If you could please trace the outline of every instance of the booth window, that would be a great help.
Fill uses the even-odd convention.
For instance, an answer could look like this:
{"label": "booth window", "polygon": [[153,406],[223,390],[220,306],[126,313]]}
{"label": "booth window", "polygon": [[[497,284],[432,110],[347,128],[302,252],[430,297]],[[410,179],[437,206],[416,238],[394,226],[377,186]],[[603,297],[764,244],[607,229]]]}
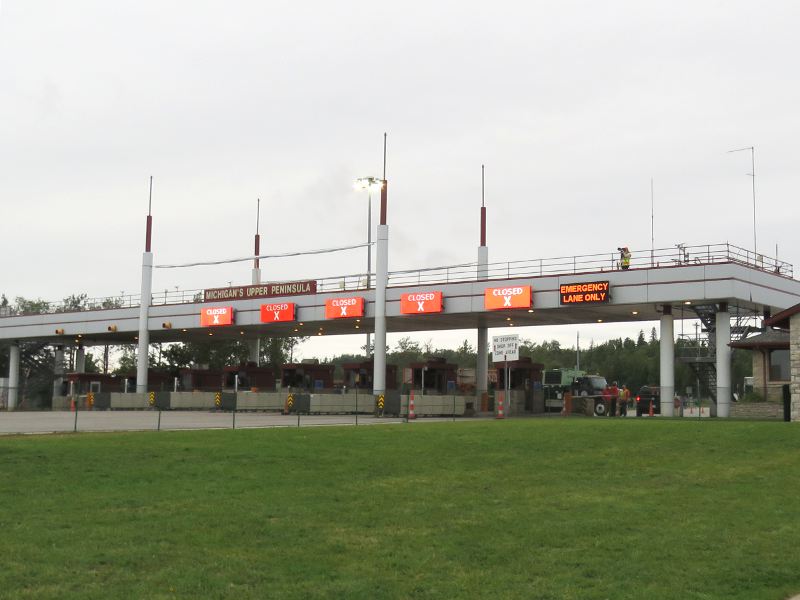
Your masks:
{"label": "booth window", "polygon": [[790,381],[790,359],[789,350],[783,349],[778,350],[771,350],[769,354],[769,375],[770,381]]}

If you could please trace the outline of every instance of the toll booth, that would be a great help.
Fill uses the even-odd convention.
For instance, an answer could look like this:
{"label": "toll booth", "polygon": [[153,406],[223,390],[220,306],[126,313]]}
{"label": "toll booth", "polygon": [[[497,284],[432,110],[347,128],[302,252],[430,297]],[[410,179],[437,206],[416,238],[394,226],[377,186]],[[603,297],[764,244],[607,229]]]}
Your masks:
{"label": "toll booth", "polygon": [[190,368],[180,369],[179,389],[183,391],[217,391],[222,389],[224,376],[222,371],[217,370]]}
{"label": "toll booth", "polygon": [[[120,374],[87,373],[66,373],[63,378],[63,396],[71,393],[75,395],[84,395],[90,391],[95,393],[118,392],[127,392],[132,393],[136,391],[136,373]],[[168,373],[150,369],[148,373],[148,391],[171,391],[174,384],[173,377]]]}
{"label": "toll booth", "polygon": [[276,382],[275,371],[272,366],[257,366],[253,363],[243,365],[227,366],[220,370],[214,369],[180,369],[179,391],[217,391],[223,389],[232,390],[236,388],[235,376],[239,375],[238,389],[247,390],[274,391]]}
{"label": "toll booth", "polygon": [[[92,373],[68,373],[63,376],[66,384],[65,395],[71,393],[74,395],[84,395],[91,391],[95,393],[106,392],[121,392],[123,383],[124,376],[119,376],[114,374]],[[135,381],[134,383],[134,392],[135,390]]]}
{"label": "toll booth", "polygon": [[[509,376],[509,389],[517,395],[524,395],[524,412],[544,412],[544,399],[542,387],[542,378],[543,364],[533,362],[530,357],[522,357],[518,360],[508,362]],[[496,390],[505,390],[505,362],[496,362],[495,366],[497,379]]]}
{"label": "toll booth", "polygon": [[275,369],[271,366],[256,366],[253,362],[245,365],[223,367],[223,389],[236,389],[235,376],[239,375],[238,389],[244,391],[248,390],[255,391],[274,391],[276,382]]}
{"label": "toll booth", "polygon": [[333,389],[334,372],[335,366],[331,364],[320,364],[316,362],[284,364],[281,369],[281,386],[284,388],[291,388],[297,390],[317,391]]}
{"label": "toll booth", "polygon": [[[369,390],[373,390],[374,362],[371,360],[354,363],[346,363],[342,365],[344,375],[343,380],[345,386],[349,389],[355,388]],[[386,390],[397,390],[397,366],[389,364],[386,367]]]}
{"label": "toll booth", "polygon": [[445,358],[435,357],[424,362],[412,363],[408,366],[411,370],[411,389],[423,391],[427,394],[451,394],[457,392],[458,368],[456,364],[447,363]]}

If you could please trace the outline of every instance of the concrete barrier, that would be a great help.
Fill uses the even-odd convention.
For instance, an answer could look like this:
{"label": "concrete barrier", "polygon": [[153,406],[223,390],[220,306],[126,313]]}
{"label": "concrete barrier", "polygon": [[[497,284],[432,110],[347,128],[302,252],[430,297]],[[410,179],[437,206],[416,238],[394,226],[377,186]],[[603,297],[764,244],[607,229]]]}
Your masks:
{"label": "concrete barrier", "polygon": [[311,394],[310,403],[310,413],[315,414],[334,414],[341,413],[354,414],[357,410],[359,414],[373,414],[375,406],[375,400],[372,394],[366,393],[348,393],[346,394]]}
{"label": "concrete barrier", "polygon": [[[414,400],[415,406],[415,414],[418,416],[464,416],[466,405],[468,398],[463,396],[431,395],[425,395],[423,396],[415,394]],[[402,395],[400,409],[401,416],[406,416],[408,413],[408,395]],[[472,396],[468,400],[473,401]]]}
{"label": "concrete barrier", "polygon": [[112,392],[110,395],[110,405],[111,409],[143,409],[150,408],[149,401],[149,395],[146,393],[127,393]]}
{"label": "concrete barrier", "polygon": [[70,410],[70,396],[54,396],[51,403],[52,410],[57,411]]}
{"label": "concrete barrier", "polygon": [[287,394],[282,392],[239,392],[237,395],[236,406],[238,410],[271,411],[283,411],[286,402]]}
{"label": "concrete barrier", "polygon": [[85,395],[61,396],[54,396],[52,400],[51,409],[54,411],[59,411],[70,410],[72,406],[72,401],[74,400],[76,409],[83,411],[89,409],[88,405],[87,396]]}
{"label": "concrete barrier", "polygon": [[170,407],[173,409],[203,409],[207,410],[216,409],[215,398],[215,392],[171,392]]}
{"label": "concrete barrier", "polygon": [[525,408],[526,404],[526,394],[524,391],[514,390],[510,390],[510,401],[506,407],[505,405],[505,412],[506,416],[521,416],[527,413]]}

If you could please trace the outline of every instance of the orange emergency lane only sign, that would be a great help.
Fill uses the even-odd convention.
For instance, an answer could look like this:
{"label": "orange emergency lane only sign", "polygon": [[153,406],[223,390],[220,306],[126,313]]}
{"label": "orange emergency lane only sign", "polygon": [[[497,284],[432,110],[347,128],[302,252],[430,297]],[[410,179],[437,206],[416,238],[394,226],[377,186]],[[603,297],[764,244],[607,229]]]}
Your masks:
{"label": "orange emergency lane only sign", "polygon": [[326,319],[348,318],[355,317],[362,317],[364,314],[364,301],[363,297],[353,297],[349,298],[336,298],[326,300],[325,307],[325,315]]}
{"label": "orange emergency lane only sign", "polygon": [[609,281],[594,282],[563,284],[560,285],[560,305],[607,303],[609,300]]}
{"label": "orange emergency lane only sign", "polygon": [[442,291],[429,291],[427,292],[418,292],[402,294],[400,301],[400,310],[401,314],[414,314],[439,313],[443,311],[442,295]]}
{"label": "orange emergency lane only sign", "polygon": [[488,288],[485,289],[484,303],[484,308],[488,310],[495,310],[521,308],[532,308],[532,290],[531,286],[506,286],[508,287]]}
{"label": "orange emergency lane only sign", "polygon": [[295,321],[295,303],[276,303],[274,304],[262,304],[260,307],[260,320],[262,323],[285,322]]}
{"label": "orange emergency lane only sign", "polygon": [[222,307],[213,307],[205,308],[201,311],[200,318],[200,323],[201,327],[225,326],[232,325],[234,321],[233,317],[234,313],[233,307],[229,306]]}

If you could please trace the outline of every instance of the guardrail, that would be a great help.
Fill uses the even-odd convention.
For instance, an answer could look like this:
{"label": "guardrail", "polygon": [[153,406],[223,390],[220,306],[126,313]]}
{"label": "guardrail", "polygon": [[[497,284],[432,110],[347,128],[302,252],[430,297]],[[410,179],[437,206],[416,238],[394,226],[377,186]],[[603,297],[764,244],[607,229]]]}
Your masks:
{"label": "guardrail", "polygon": [[[471,281],[615,271],[620,269],[620,252],[613,251],[604,253],[489,263],[484,270],[486,276],[478,278],[478,264],[474,262],[419,269],[389,272],[388,283],[390,287],[452,283]],[[793,267],[790,263],[729,244],[695,245],[678,244],[670,248],[631,251],[630,269],[656,268],[727,263],[739,264],[787,278],[793,278]],[[140,294],[91,298],[77,297],[58,302],[32,301],[21,307],[0,306],[0,316],[41,314],[138,307],[140,303]],[[373,286],[375,277],[364,273],[333,277],[317,278],[317,292],[363,291]],[[203,290],[180,290],[176,288],[152,292],[151,306],[202,302]]]}

